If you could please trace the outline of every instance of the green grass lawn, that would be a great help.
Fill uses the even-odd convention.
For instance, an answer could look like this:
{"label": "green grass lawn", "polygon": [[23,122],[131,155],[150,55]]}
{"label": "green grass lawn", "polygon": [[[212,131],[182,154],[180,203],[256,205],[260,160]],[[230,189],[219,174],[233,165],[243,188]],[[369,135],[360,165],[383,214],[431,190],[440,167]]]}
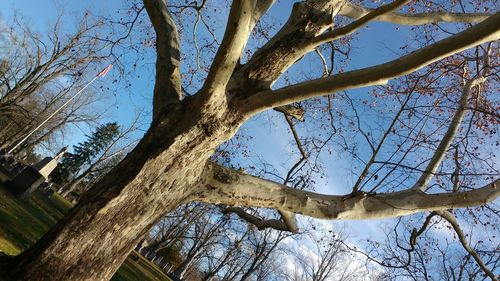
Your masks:
{"label": "green grass lawn", "polygon": [[[29,202],[15,198],[6,190],[0,185],[0,251],[10,255],[16,255],[31,245],[38,239],[68,211],[73,205],[56,193],[50,198],[48,198],[36,190]],[[137,253],[133,252],[115,275],[112,280],[117,281],[163,281],[170,280],[160,269]],[[130,258],[134,255],[134,259]]]}

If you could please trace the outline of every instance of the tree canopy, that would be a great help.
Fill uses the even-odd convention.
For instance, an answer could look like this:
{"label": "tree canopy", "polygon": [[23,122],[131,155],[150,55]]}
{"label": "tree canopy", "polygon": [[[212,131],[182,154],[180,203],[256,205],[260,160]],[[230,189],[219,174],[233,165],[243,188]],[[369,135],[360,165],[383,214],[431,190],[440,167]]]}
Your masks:
{"label": "tree canopy", "polygon": [[[145,0],[131,8],[131,29],[142,15],[150,19],[151,25],[140,25],[137,43],[156,52],[151,125],[135,148],[107,174],[98,180],[66,217],[34,246],[13,259],[13,276],[25,280],[108,280],[132,249],[163,216],[181,204],[196,201],[221,205],[226,213],[233,213],[259,229],[272,228],[292,233],[301,230],[296,215],[332,220],[362,220],[406,217],[403,225],[413,225],[413,231],[396,224],[395,229],[398,248],[368,253],[367,258],[390,268],[405,268],[419,252],[417,239],[438,222],[447,224],[459,238],[458,243],[485,276],[497,280],[491,250],[498,241],[493,237],[488,243],[489,251],[465,238],[461,223],[496,233],[499,227],[487,222],[499,218],[493,202],[500,196],[496,150],[498,143],[498,40],[500,36],[500,14],[494,1],[445,2],[396,0],[376,3],[335,0],[303,1],[295,3],[254,0],[232,1],[229,6],[217,1],[196,1],[189,3],[159,0]],[[294,146],[282,168],[271,165],[276,152],[263,159],[248,146],[253,133],[245,126],[266,116],[275,130],[286,125],[288,138]],[[357,61],[356,38],[365,43],[373,25],[385,32],[405,32],[400,45],[386,61],[372,63],[375,51]],[[344,188],[327,193],[319,188],[322,177],[331,176],[328,167],[336,161],[350,164],[349,177],[335,184]],[[226,19],[225,29],[219,25],[221,13]],[[253,212],[254,208],[265,208],[268,212]],[[384,259],[383,252],[394,256]]]}

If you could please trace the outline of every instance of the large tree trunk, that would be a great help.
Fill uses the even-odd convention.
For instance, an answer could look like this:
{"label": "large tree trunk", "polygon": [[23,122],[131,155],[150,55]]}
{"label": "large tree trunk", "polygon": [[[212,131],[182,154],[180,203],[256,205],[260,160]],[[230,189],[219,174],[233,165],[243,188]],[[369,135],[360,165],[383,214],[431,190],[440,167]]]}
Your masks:
{"label": "large tree trunk", "polygon": [[[499,13],[464,31],[389,62],[361,69],[344,72],[274,90],[269,88],[294,62],[324,43],[341,38],[355,31],[369,21],[402,5],[406,1],[397,1],[386,8],[374,10],[361,19],[345,27],[326,32],[344,1],[309,1],[294,5],[292,16],[281,31],[262,48],[235,75],[234,70],[241,57],[250,33],[260,16],[271,6],[273,1],[233,1],[225,34],[199,94],[181,102],[180,51],[174,22],[169,15],[165,1],[143,0],[157,35],[157,71],[153,102],[153,125],[135,149],[105,177],[97,182],[74,209],[33,247],[13,261],[13,274],[20,280],[109,280],[133,247],[162,215],[190,197],[196,191],[195,187],[208,158],[217,146],[232,136],[244,119],[270,108],[289,105],[306,99],[327,95],[338,91],[383,84],[392,79],[415,71],[445,57],[480,44],[498,39]],[[495,185],[471,191],[452,194],[427,194],[420,188],[385,194],[354,194],[347,196],[324,195],[295,189],[212,166],[206,172],[207,178],[195,197],[205,202],[222,203],[287,210],[319,218],[338,219],[356,219],[379,218],[409,214],[425,210],[473,206],[486,203],[498,197]],[[237,109],[243,117],[233,112],[231,108]],[[432,168],[423,174],[432,175]],[[403,19],[416,18],[412,15]],[[394,21],[394,15],[388,19]]]}
{"label": "large tree trunk", "polygon": [[168,113],[157,119],[135,149],[116,167],[90,190],[65,218],[31,248],[20,255],[13,260],[13,276],[20,280],[109,280],[132,249],[155,223],[167,212],[173,209],[188,198],[200,176],[207,160],[217,145],[231,137],[236,131],[241,121],[238,117],[228,113],[220,103],[207,101],[202,98],[193,98],[168,108]]}

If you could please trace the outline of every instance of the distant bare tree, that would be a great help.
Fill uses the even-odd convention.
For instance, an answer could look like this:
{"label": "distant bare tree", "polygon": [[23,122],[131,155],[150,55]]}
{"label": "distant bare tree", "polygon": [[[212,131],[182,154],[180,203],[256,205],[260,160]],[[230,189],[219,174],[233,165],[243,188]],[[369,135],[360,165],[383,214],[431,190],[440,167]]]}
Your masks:
{"label": "distant bare tree", "polygon": [[[68,99],[77,90],[93,76],[104,57],[101,53],[106,46],[94,36],[104,29],[104,22],[100,20],[93,20],[87,15],[83,16],[74,30],[68,33],[63,30],[63,20],[64,14],[60,14],[48,35],[40,35],[33,28],[14,15],[11,25],[0,29],[0,84],[0,146],[10,148],[16,144]],[[72,123],[84,123],[95,124],[103,113],[88,107],[101,97],[91,90],[78,98],[50,120],[43,128],[31,137],[17,151],[32,149],[35,145],[48,140],[55,133]]]}
{"label": "distant bare tree", "polygon": [[[290,251],[290,261],[293,265],[293,270],[284,274],[286,280],[295,281],[304,281],[308,280],[315,281],[352,280],[364,280],[363,277],[368,275],[363,262],[360,258],[352,253],[345,245],[346,235],[337,233],[331,229],[327,229],[316,225],[314,228],[305,240],[298,240],[296,248],[287,249]],[[312,244],[312,247],[307,246]]]}
{"label": "distant bare tree", "polygon": [[[453,192],[451,186],[436,184],[449,165],[449,149],[467,133],[459,129],[476,111],[475,96],[493,101],[499,75],[482,71],[499,66],[490,63],[496,53],[487,47],[499,38],[500,14],[494,1],[473,1],[465,7],[461,1],[419,1],[397,0],[381,4],[368,1],[326,0],[287,2],[289,17],[278,22],[269,34],[261,26],[275,0],[233,0],[226,11],[225,0],[210,8],[201,2],[142,0],[151,24],[151,39],[144,43],[145,47],[154,46],[156,51],[155,85],[152,96],[152,122],[148,130],[135,148],[113,169],[99,180],[68,215],[31,248],[10,261],[13,276],[25,280],[109,280],[134,247],[163,215],[187,202],[195,201],[249,208],[270,208],[280,213],[279,226],[296,233],[294,215],[299,214],[320,219],[342,220],[391,218],[452,209],[482,206],[500,197],[498,173],[483,166],[485,162],[472,160],[473,165],[480,162],[484,177],[476,177],[469,187]],[[297,105],[303,103],[317,105],[317,115],[326,117],[313,119],[311,125],[319,128],[327,122],[343,129],[337,139],[350,154],[342,155],[367,168],[352,175],[356,178],[344,195],[325,194],[296,188],[221,165],[210,160],[217,147],[228,141],[250,120],[264,111]],[[327,75],[322,68],[311,68],[310,73],[292,70],[304,66],[301,62],[326,50],[331,50],[373,22],[387,22],[399,26],[425,26],[420,38],[405,37],[399,52],[392,53],[390,61],[373,65],[365,61],[340,69],[336,67],[336,56],[327,61]],[[390,105],[405,108],[404,101],[410,91],[392,91],[404,88],[404,80],[416,80],[423,75],[431,84],[418,93],[416,108],[429,108],[424,115],[405,112],[404,118],[391,117],[399,129],[387,130],[393,122],[381,122],[384,126],[378,130],[368,130],[361,120],[366,117],[374,124],[390,115],[386,108],[373,118],[366,113],[382,102],[395,101]],[[221,40],[208,40],[205,56],[196,56],[203,49],[180,40],[189,27],[194,27],[208,19],[209,14],[218,23],[216,32],[206,23],[208,37],[221,34]],[[359,110],[357,88],[385,85],[386,91],[374,92],[373,102]],[[350,115],[327,115],[332,96],[342,96]],[[242,270],[242,280],[256,271],[254,265]],[[227,11],[227,28],[221,27],[218,16]],[[200,57],[199,68],[190,68],[185,62]],[[191,83],[185,69],[197,74],[197,83]],[[486,151],[494,151],[494,145],[477,143]],[[269,239],[283,234],[272,235],[269,228],[263,228]],[[480,53],[484,60],[468,59],[475,53]],[[442,61],[454,61],[452,72]],[[486,132],[475,126],[474,131],[483,136]],[[252,221],[259,223],[268,221],[253,217]],[[195,16],[185,22],[187,12]],[[260,263],[251,258],[248,265]],[[347,98],[343,91],[354,91]],[[447,24],[458,24],[449,30]],[[381,165],[383,173],[377,172]]]}
{"label": "distant bare tree", "polygon": [[184,242],[183,261],[174,269],[173,274],[182,279],[187,272],[195,268],[198,263],[203,256],[203,252],[209,249],[212,249],[212,245],[216,244],[218,239],[220,239],[221,231],[222,229],[229,221],[227,217],[213,217],[213,209],[208,206],[200,207],[205,210],[202,217],[190,227],[182,238]]}

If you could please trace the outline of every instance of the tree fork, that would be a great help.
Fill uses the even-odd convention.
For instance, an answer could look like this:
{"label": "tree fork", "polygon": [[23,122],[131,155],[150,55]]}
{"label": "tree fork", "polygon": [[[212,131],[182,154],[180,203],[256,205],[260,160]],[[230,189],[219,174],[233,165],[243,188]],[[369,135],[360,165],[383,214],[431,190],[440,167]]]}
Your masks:
{"label": "tree fork", "polygon": [[[483,204],[499,197],[498,180],[491,185],[453,196],[445,194],[428,195],[418,189],[384,194],[356,194],[352,196],[332,196],[292,189],[285,186],[207,164],[207,160],[218,145],[231,138],[244,121],[260,111],[344,89],[377,84],[384,69],[393,74],[382,77],[384,81],[411,72],[443,57],[498,37],[498,17],[489,19],[459,35],[443,40],[448,49],[442,52],[443,42],[424,48],[424,63],[420,60],[422,52],[404,57],[407,64],[395,62],[362,70],[352,71],[316,81],[307,82],[273,91],[268,89],[275,79],[302,55],[312,50],[306,49],[277,48],[284,45],[295,47],[294,41],[283,39],[292,32],[300,37],[314,38],[331,26],[331,17],[336,15],[340,7],[328,4],[341,1],[323,1],[325,9],[312,9],[313,13],[302,14],[309,29],[304,33],[292,23],[252,57],[246,66],[234,71],[250,31],[258,18],[273,2],[264,0],[256,2],[249,1],[235,2],[220,52],[202,92],[191,98],[180,100],[176,60],[166,54],[157,61],[157,68],[168,73],[158,73],[153,100],[154,121],[149,131],[134,150],[114,169],[94,186],[91,192],[52,230],[33,247],[13,260],[14,275],[20,280],[108,280],[137,242],[162,215],[184,201],[198,199],[202,201],[235,205],[283,209],[316,217],[331,219],[361,219],[405,215],[424,210],[434,210]],[[145,5],[158,33],[172,32],[169,13],[151,13],[153,8],[166,12],[166,5],[157,6],[146,0]],[[266,70],[265,58],[272,62],[283,60],[285,54],[287,59],[278,67]],[[176,39],[161,41],[174,53],[178,51]],[[470,42],[469,34],[474,38],[486,32],[490,35]],[[174,75],[169,80],[158,79],[160,74]],[[310,21],[312,15],[321,16],[314,23]],[[157,95],[172,94],[168,98]],[[282,39],[282,44],[272,44]],[[156,34],[161,38],[167,38],[162,34]],[[352,77],[361,78],[353,82]]]}
{"label": "tree fork", "polygon": [[171,111],[156,120],[135,149],[115,168],[94,186],[88,194],[71,210],[69,214],[32,247],[10,261],[12,276],[18,280],[73,280],[107,280],[111,278],[133,248],[154,224],[167,212],[175,208],[192,194],[207,160],[217,146],[235,133],[241,122],[241,117],[213,104],[201,104],[202,99],[195,97],[170,107]]}

